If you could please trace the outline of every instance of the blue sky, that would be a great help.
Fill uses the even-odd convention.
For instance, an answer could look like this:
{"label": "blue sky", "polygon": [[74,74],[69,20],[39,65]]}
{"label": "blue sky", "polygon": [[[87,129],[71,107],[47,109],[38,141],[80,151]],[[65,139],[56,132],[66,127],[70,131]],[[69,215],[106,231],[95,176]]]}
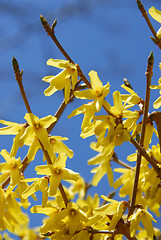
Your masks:
{"label": "blue sky", "polygon": [[[46,65],[46,61],[50,58],[59,59],[63,57],[46,33],[41,25],[39,18],[41,14],[46,17],[50,24],[57,18],[56,35],[60,42],[74,61],[80,65],[84,73],[88,77],[89,70],[95,70],[104,84],[109,81],[111,85],[111,92],[118,90],[124,92],[120,87],[123,82],[124,76],[128,79],[137,93],[143,98],[145,94],[145,74],[147,63],[147,59],[151,51],[153,51],[155,60],[154,67],[153,84],[157,84],[158,79],[160,75],[159,65],[161,53],[150,39],[151,33],[137,8],[135,1],[123,0],[125,1],[115,0],[83,0],[31,1],[15,1],[1,0],[0,5],[0,13],[3,24],[0,25],[0,79],[1,83],[0,94],[0,119],[18,122],[22,122],[26,111],[24,104],[21,98],[17,84],[14,78],[11,62],[14,55],[17,59],[22,70],[24,70],[23,79],[24,85],[33,113],[41,117],[55,113],[60,104],[63,99],[62,93],[57,93],[53,96],[49,97],[45,97],[43,92],[48,85],[41,80],[44,76],[56,74],[57,70]],[[89,147],[90,143],[94,138],[84,140],[80,138],[80,128],[82,116],[75,117],[69,120],[67,117],[72,111],[82,103],[78,100],[74,100],[67,108],[52,132],[53,135],[58,135],[68,137],[69,141],[65,143],[74,150],[74,158],[68,161],[68,167],[80,173],[88,181],[92,179],[91,168],[87,164],[87,160],[96,154]],[[116,152],[121,160],[126,160],[126,155],[132,153],[136,150],[129,144],[123,144],[121,148],[116,148]],[[97,188],[92,188],[91,193],[97,192],[100,194],[106,194],[111,191],[106,177],[104,177]],[[0,149],[6,148],[9,152],[12,142],[12,137],[0,136]],[[158,10],[161,6],[158,0],[152,1],[142,1],[147,11],[153,4]],[[150,111],[153,111],[152,105],[152,101],[158,97],[160,93],[156,92],[151,97]],[[159,23],[152,21],[156,30],[159,28]],[[32,216],[31,226],[35,226],[35,218]],[[29,170],[26,170],[25,175],[31,172],[32,165]],[[36,163],[39,162],[39,154],[36,159]],[[25,152],[21,151],[22,156],[25,156]],[[112,100],[112,93],[110,97]]]}

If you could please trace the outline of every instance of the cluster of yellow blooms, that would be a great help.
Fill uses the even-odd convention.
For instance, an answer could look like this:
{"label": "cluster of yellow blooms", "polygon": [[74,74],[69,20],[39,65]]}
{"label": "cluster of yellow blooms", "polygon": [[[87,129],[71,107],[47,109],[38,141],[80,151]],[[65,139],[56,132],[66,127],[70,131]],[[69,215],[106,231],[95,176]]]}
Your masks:
{"label": "cluster of yellow blooms", "polygon": [[[110,91],[110,84],[103,85],[98,76],[96,71],[90,71],[89,73],[91,88],[83,90],[74,90],[78,79],[78,70],[76,65],[65,60],[60,60],[48,59],[47,64],[63,70],[58,75],[45,77],[42,79],[51,85],[44,91],[45,96],[50,96],[58,90],[64,89],[65,105],[70,101],[71,90],[76,98],[92,100],[74,110],[68,117],[70,118],[80,114],[84,115],[81,127],[81,138],[87,138],[95,134],[97,141],[91,143],[91,148],[99,153],[89,160],[88,164],[97,166],[90,172],[94,173],[92,181],[92,185],[97,186],[102,177],[107,174],[110,186],[112,186],[116,189],[120,187],[119,194],[121,198],[128,196],[130,201],[117,201],[108,196],[100,196],[105,201],[100,205],[100,198],[96,193],[93,197],[87,194],[87,185],[82,177],[76,172],[66,167],[67,158],[73,158],[73,151],[66,146],[63,141],[68,139],[60,136],[50,136],[48,129],[58,119],[50,115],[40,119],[32,113],[26,113],[24,119],[27,121],[23,124],[0,120],[0,123],[7,126],[0,128],[0,135],[15,135],[10,153],[5,149],[1,150],[0,154],[5,160],[0,166],[0,209],[0,229],[2,233],[0,239],[11,239],[3,230],[7,230],[25,240],[47,239],[58,240],[87,240],[91,239],[98,240],[102,240],[111,239],[120,240],[125,237],[132,240],[139,239],[153,239],[161,234],[159,229],[153,228],[152,221],[157,222],[148,211],[152,211],[156,216],[160,216],[159,210],[161,203],[161,182],[154,168],[151,167],[146,159],[142,157],[140,172],[134,211],[130,216],[127,214],[130,204],[134,182],[135,172],[135,167],[128,167],[113,169],[122,174],[114,183],[113,176],[113,170],[111,167],[111,161],[115,153],[115,146],[120,146],[124,142],[130,142],[131,137],[137,138],[141,131],[142,122],[137,123],[143,113],[144,100],[139,97],[132,89],[125,85],[121,85],[127,94],[122,94],[118,91],[113,92],[113,105],[110,105],[105,99]],[[42,148],[44,155],[43,164],[35,167],[36,174],[43,177],[31,178],[25,178],[23,174],[23,165],[20,158],[16,158],[18,149],[25,145],[29,146],[27,157],[27,164],[33,161],[38,150]],[[150,146],[153,133],[158,136],[158,131],[154,128],[152,120],[148,119],[146,126],[145,136],[143,145],[149,156],[154,159],[158,166],[161,167],[161,154],[159,144]],[[32,206],[30,210],[33,213],[45,214],[47,216],[43,221],[43,225],[36,229],[29,229],[28,224],[29,220],[27,215],[22,212],[22,208],[26,208],[30,207],[29,196],[36,200],[36,192],[42,191],[42,200],[41,205]],[[150,15],[161,23],[161,13],[153,7],[149,11]],[[128,162],[133,162],[137,160],[137,152],[127,157]],[[161,96],[154,103],[154,108],[159,108],[161,105]],[[62,180],[72,183],[68,188],[60,184]],[[152,89],[161,89],[161,79],[159,79],[159,85],[151,86]],[[107,115],[98,115],[102,107],[106,111]],[[10,176],[10,181],[5,190],[3,184]],[[157,36],[160,37],[160,29]],[[142,227],[138,224],[142,223]]]}

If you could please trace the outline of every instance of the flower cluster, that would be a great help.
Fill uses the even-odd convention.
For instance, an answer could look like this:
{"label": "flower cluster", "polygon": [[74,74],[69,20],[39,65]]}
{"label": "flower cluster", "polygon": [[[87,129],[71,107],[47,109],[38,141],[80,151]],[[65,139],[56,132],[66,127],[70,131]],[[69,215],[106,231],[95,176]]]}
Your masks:
{"label": "flower cluster", "polygon": [[[160,230],[153,227],[153,222],[156,222],[153,212],[158,218],[160,216],[161,194],[161,153],[159,144],[153,145],[153,133],[161,140],[159,124],[161,123],[159,118],[155,119],[148,112],[147,108],[148,97],[144,100],[126,83],[121,86],[124,92],[116,91],[112,92],[113,104],[109,103],[110,91],[110,85],[108,81],[104,86],[96,71],[92,70],[88,73],[90,82],[84,76],[79,66],[68,60],[49,59],[46,64],[63,70],[56,75],[47,76],[42,79],[51,85],[44,92],[45,96],[50,96],[59,90],[64,90],[65,107],[74,98],[83,99],[82,105],[72,111],[68,118],[83,114],[80,136],[84,139],[94,136],[96,140],[91,142],[90,147],[98,154],[88,160],[88,165],[95,165],[91,172],[95,174],[90,182],[86,182],[84,178],[71,169],[66,167],[68,158],[73,158],[73,151],[66,146],[63,141],[69,138],[51,135],[51,131],[55,123],[59,120],[60,114],[54,116],[50,115],[40,118],[28,110],[24,117],[25,122],[21,124],[0,119],[0,124],[5,125],[0,128],[0,135],[15,135],[10,152],[5,149],[1,150],[0,154],[4,159],[0,166],[0,239],[10,239],[5,230],[18,236],[23,240],[41,239],[62,240],[103,240],[110,239],[121,240],[125,237],[130,240],[143,239],[160,239],[161,235]],[[96,194],[93,196],[89,194],[88,189],[99,184],[104,175],[108,176],[109,186],[119,190],[119,200],[113,199],[115,192],[100,196]],[[41,226],[36,229],[29,229],[29,218],[22,210],[30,208],[31,214],[46,214]],[[128,156],[126,162],[118,159],[115,150],[123,144],[132,144],[136,147],[136,151]],[[43,155],[34,169],[35,177],[29,178],[24,175],[25,168],[35,159],[36,154],[41,148]],[[161,22],[161,13],[153,7],[149,9],[149,14],[156,20]],[[19,156],[19,151],[24,145],[29,147],[23,162]],[[161,89],[161,77],[156,85],[151,85],[148,90],[153,89]],[[147,74],[149,80],[152,76],[151,65],[148,61]],[[153,104],[154,108],[159,108],[161,104],[161,96]],[[41,197],[39,203],[31,205],[31,200],[37,201],[37,191]],[[113,161],[122,167],[113,169]],[[116,180],[114,177],[114,172],[122,174]],[[83,80],[86,85],[82,88],[79,82]],[[157,33],[157,37],[161,38],[161,29]],[[20,72],[17,64],[15,73]],[[154,126],[153,119],[157,125],[157,131]],[[152,53],[148,59],[152,60]],[[46,23],[45,28],[49,28]]]}

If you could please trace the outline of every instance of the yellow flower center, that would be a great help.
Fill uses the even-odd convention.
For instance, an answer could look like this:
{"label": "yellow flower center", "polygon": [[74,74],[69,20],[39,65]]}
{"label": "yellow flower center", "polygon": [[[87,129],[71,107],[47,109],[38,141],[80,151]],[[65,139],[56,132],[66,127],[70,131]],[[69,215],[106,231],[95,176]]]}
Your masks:
{"label": "yellow flower center", "polygon": [[75,70],[75,69],[67,66],[66,69],[71,76]]}
{"label": "yellow flower center", "polygon": [[60,174],[61,173],[61,169],[55,168],[54,172],[56,173],[54,174]]}
{"label": "yellow flower center", "polygon": [[11,163],[10,161],[10,167],[13,169],[17,168],[17,161],[13,160],[12,161]]}
{"label": "yellow flower center", "polygon": [[42,125],[38,122],[39,123],[35,123],[34,125],[36,129],[40,128],[41,126]]}
{"label": "yellow flower center", "polygon": [[50,142],[53,146],[56,142],[56,139],[52,138],[50,138]]}
{"label": "yellow flower center", "polygon": [[96,90],[96,95],[97,97],[101,97],[103,94],[102,90],[100,89],[101,90]]}
{"label": "yellow flower center", "polygon": [[74,216],[74,214],[75,216],[77,212],[76,209],[71,208],[70,211],[70,215]]}

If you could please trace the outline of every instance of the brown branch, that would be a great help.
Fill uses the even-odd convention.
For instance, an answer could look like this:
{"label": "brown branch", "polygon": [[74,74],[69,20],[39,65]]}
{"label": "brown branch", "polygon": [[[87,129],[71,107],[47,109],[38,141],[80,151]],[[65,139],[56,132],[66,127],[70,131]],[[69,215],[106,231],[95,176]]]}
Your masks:
{"label": "brown branch", "polygon": [[13,57],[12,62],[13,67],[15,75],[15,79],[17,80],[21,94],[25,104],[26,108],[29,113],[31,113],[31,109],[28,102],[26,94],[24,90],[24,88],[22,82],[22,77],[23,71],[20,72],[19,66],[17,61],[15,57]]}
{"label": "brown branch", "polygon": [[54,29],[51,27],[50,26],[45,18],[41,15],[40,14],[40,18],[41,22],[47,33],[52,39],[58,48],[69,62],[73,63],[73,61],[61,45],[57,39],[55,35]]}
{"label": "brown branch", "polygon": [[152,24],[151,23],[147,13],[141,1],[139,0],[137,0],[137,4],[139,9],[142,14],[142,15],[144,18],[154,37],[155,38],[151,37],[151,38],[156,45],[158,45],[158,46],[161,50],[161,42],[159,38],[157,37],[155,29],[154,29]]}
{"label": "brown branch", "polygon": [[[20,73],[19,65],[18,64],[17,60],[13,57],[12,63],[15,74],[16,79],[18,83],[21,94],[25,104],[26,108],[28,112],[28,113],[32,113],[28,100],[26,96],[26,94],[23,86],[22,79],[22,72]],[[40,140],[38,139],[42,150],[44,155],[46,159],[48,164],[52,164],[52,162],[48,153],[44,148],[44,147]],[[63,187],[61,183],[59,185],[59,189],[60,191],[66,206],[67,208],[68,200],[66,194]],[[57,115],[59,119],[62,113],[65,108],[65,103],[63,100],[63,102],[58,110],[56,114],[56,117]],[[27,155],[24,160],[22,162],[23,166],[20,171],[22,172],[22,170],[24,171],[28,165],[28,160]],[[10,180],[10,177],[8,177],[2,185],[3,189],[9,182]],[[50,130],[53,128],[49,129]]]}
{"label": "brown branch", "polygon": [[132,170],[134,170],[133,167],[132,167],[119,159],[118,158],[115,152],[114,152],[111,160],[126,168]]}
{"label": "brown branch", "polygon": [[[148,112],[150,99],[150,90],[151,80],[153,73],[153,67],[154,59],[152,51],[150,55],[148,58],[147,70],[145,74],[146,76],[146,95],[145,100],[143,113],[143,117],[141,133],[140,142],[140,146],[143,147],[144,142],[145,132],[147,121]],[[137,155],[137,159],[135,175],[134,184],[133,189],[131,202],[129,210],[129,216],[132,214],[135,208],[135,204],[137,191],[140,170],[141,160],[142,155],[140,151],[139,151]]]}

